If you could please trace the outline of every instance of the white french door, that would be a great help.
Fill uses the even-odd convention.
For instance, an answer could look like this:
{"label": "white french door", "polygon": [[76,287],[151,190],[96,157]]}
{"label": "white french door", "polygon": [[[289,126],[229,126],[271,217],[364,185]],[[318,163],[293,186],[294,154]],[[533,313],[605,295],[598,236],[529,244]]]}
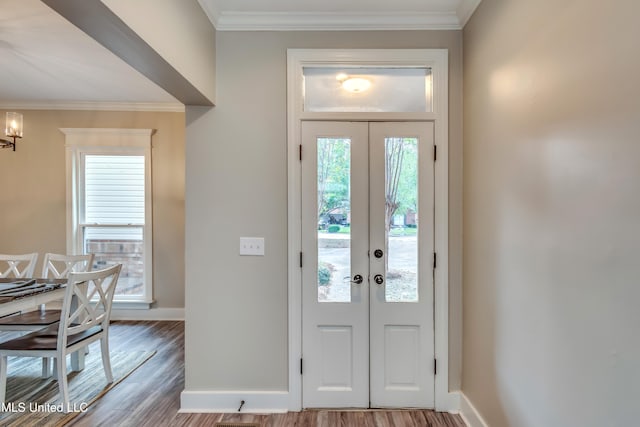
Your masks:
{"label": "white french door", "polygon": [[434,407],[434,347],[433,292],[434,214],[433,122],[343,122],[303,121],[302,126],[302,242],[303,258],[302,291],[303,407]]}

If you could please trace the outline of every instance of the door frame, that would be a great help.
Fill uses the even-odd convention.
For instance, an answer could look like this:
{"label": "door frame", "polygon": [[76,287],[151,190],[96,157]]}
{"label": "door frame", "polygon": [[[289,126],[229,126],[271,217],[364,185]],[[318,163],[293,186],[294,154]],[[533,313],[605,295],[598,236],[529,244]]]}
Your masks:
{"label": "door frame", "polygon": [[[432,121],[434,125],[434,142],[437,148],[437,160],[434,165],[435,193],[434,229],[435,233],[434,247],[437,254],[437,266],[434,270],[434,351],[437,362],[437,374],[435,378],[435,410],[448,411],[457,409],[453,396],[449,393],[448,344],[449,291],[448,280],[448,96],[448,49],[287,49],[287,110],[288,232],[287,276],[288,280],[288,360],[289,411],[300,411],[302,407],[302,289],[301,217],[301,165],[300,161],[301,125],[302,120],[341,121]],[[431,68],[433,79],[432,89],[433,111],[428,113],[323,113],[303,111],[303,67],[308,66],[422,66]]]}

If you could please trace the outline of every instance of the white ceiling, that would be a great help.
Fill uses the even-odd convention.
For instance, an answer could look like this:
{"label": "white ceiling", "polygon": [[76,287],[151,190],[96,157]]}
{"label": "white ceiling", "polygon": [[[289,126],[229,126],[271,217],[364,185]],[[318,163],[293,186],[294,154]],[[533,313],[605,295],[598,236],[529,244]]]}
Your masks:
{"label": "white ceiling", "polygon": [[0,11],[0,56],[2,63],[0,67],[0,109],[38,108],[116,109],[139,109],[174,110],[182,108],[176,99],[55,12],[39,0],[2,0]]}
{"label": "white ceiling", "polygon": [[[176,99],[44,4],[39,0],[2,0],[0,11],[0,109],[42,108],[134,110],[138,109],[175,111],[184,108]],[[477,6],[480,0],[240,0],[198,0],[217,30],[337,30],[461,29]]]}

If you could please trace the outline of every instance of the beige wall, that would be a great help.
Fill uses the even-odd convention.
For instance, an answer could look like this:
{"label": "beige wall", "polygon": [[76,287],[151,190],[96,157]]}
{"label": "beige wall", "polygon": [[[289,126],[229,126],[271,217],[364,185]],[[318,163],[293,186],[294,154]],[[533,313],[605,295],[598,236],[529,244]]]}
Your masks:
{"label": "beige wall", "polygon": [[462,389],[492,427],[619,426],[637,425],[640,414],[640,351],[639,328],[640,274],[640,100],[640,56],[638,52],[640,3],[636,0],[526,1],[483,0],[464,32],[464,356]]}
{"label": "beige wall", "polygon": [[[389,32],[218,32],[217,37],[217,106],[213,109],[187,108],[187,159],[186,336],[186,390],[284,390],[288,389],[287,360],[287,257],[286,48],[448,48],[450,56],[450,198],[451,380],[451,388],[458,389],[461,363],[461,315],[462,91],[462,35],[460,31]],[[265,257],[238,257],[239,236],[261,236],[265,238]]]}
{"label": "beige wall", "polygon": [[184,182],[185,178],[184,153],[184,113],[108,112],[84,111],[42,111],[26,110],[21,111],[24,115],[24,138],[18,142],[17,151],[0,150],[0,182],[2,182],[0,218],[0,252],[7,253],[37,252],[41,254],[36,271],[41,271],[42,254],[46,252],[66,253],[66,211],[65,138],[58,128],[146,128],[157,129],[152,141],[153,229],[154,291],[155,307],[172,308],[184,308]]}

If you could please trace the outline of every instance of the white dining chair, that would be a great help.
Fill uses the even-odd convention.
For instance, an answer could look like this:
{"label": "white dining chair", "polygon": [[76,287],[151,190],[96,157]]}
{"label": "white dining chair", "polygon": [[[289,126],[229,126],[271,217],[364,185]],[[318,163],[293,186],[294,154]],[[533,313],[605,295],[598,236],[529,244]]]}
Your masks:
{"label": "white dining chair", "polygon": [[32,278],[34,272],[38,256],[38,253],[32,253],[30,254],[18,255],[0,254],[0,278],[14,277],[15,278]]}
{"label": "white dining chair", "polygon": [[[39,310],[18,313],[11,315],[0,317],[0,331],[23,331],[28,332],[45,328],[59,321],[61,316],[61,311],[58,309],[46,309],[43,304]],[[94,258],[94,254],[81,255],[66,255],[50,253],[46,253],[43,260],[42,278],[55,279],[66,279],[71,272],[85,272],[91,270]],[[48,358],[44,358],[42,368],[42,377],[45,378],[49,376],[51,370]]]}
{"label": "white dining chair", "polygon": [[51,278],[58,279],[67,278],[70,272],[84,272],[91,271],[94,258],[94,254],[78,255],[67,255],[51,253],[46,253],[43,260],[42,278]]}
{"label": "white dining chair", "polygon": [[[80,255],[66,255],[50,253],[46,253],[44,257],[42,274],[42,278],[51,279],[67,279],[69,272],[86,272],[92,269],[94,254]],[[32,331],[46,327],[60,320],[60,310],[46,310],[43,305],[39,310],[0,317],[0,331]]]}
{"label": "white dining chair", "polygon": [[61,402],[65,411],[69,406],[66,356],[83,348],[93,342],[100,340],[103,369],[108,383],[113,382],[109,351],[108,335],[113,298],[121,268],[120,264],[101,270],[86,272],[70,272],[68,278],[61,313],[61,321],[45,329],[35,331],[21,337],[0,343],[0,402],[6,402],[7,365],[9,356],[55,358],[57,362],[57,378]]}

